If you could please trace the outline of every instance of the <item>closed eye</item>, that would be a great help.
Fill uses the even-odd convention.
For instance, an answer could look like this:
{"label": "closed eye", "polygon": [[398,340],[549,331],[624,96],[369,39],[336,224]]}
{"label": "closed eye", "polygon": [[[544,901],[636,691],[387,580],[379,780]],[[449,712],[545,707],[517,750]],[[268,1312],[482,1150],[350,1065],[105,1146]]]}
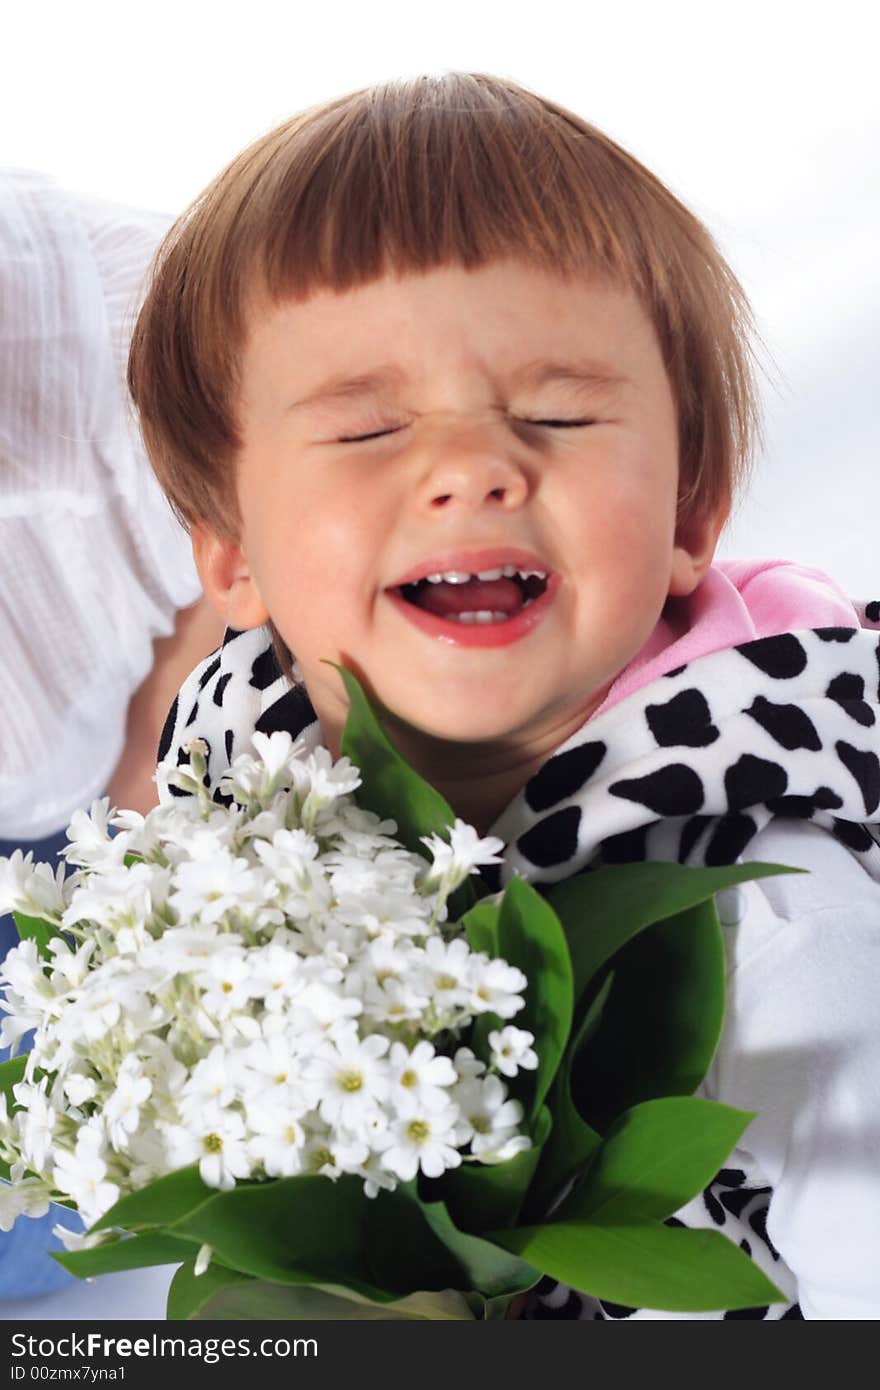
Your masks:
{"label": "closed eye", "polygon": [[[591,418],[575,420],[552,420],[519,418],[517,423],[552,428],[567,428],[584,427],[596,424],[595,420]],[[340,437],[337,442],[342,443],[367,442],[399,432],[406,426],[400,426],[381,430],[357,436]]]}
{"label": "closed eye", "polygon": [[596,423],[594,419],[569,420],[521,419],[518,423],[554,428],[570,428],[588,426]]}
{"label": "closed eye", "polygon": [[341,443],[360,442],[365,442],[398,432],[402,427],[395,427],[358,436],[340,437],[337,442]]}

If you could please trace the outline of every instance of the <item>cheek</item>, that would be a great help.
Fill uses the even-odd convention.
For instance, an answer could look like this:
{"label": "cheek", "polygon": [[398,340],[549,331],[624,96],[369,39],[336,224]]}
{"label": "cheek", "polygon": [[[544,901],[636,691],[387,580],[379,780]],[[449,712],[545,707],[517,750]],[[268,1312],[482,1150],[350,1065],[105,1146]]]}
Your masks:
{"label": "cheek", "polygon": [[270,614],[292,648],[308,640],[307,634],[316,627],[324,643],[332,631],[344,632],[353,621],[362,622],[366,604],[377,583],[378,559],[386,527],[374,523],[375,502],[369,497],[353,498],[348,490],[318,495],[314,488],[292,489],[289,496],[262,507],[260,533],[251,555],[255,576]]}

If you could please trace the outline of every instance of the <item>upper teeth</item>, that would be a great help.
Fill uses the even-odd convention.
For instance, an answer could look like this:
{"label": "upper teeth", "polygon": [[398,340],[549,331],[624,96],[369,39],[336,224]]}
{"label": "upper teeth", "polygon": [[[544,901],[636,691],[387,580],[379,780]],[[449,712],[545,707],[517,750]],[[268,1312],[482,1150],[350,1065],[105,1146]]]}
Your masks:
{"label": "upper teeth", "polygon": [[537,570],[531,571],[522,571],[511,565],[479,572],[473,577],[470,572],[456,571],[450,571],[428,574],[425,578],[431,583],[447,582],[453,584],[463,584],[475,577],[481,580],[491,581],[506,577],[510,578],[518,575],[525,580],[533,576],[543,579],[547,577],[546,572]]}

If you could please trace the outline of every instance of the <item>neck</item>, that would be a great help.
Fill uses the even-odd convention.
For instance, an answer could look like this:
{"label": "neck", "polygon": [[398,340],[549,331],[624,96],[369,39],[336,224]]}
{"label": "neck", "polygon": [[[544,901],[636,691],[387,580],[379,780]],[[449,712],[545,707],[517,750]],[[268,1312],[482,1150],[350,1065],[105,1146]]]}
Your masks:
{"label": "neck", "polygon": [[[445,798],[455,814],[483,836],[489,834],[492,827],[511,802],[548,759],[590,716],[605,698],[607,687],[576,710],[549,724],[527,742],[519,743],[514,738],[468,743],[435,737],[397,718],[387,710],[383,712],[382,719],[390,740],[406,761]],[[323,739],[335,760],[340,756],[341,727],[328,728],[322,719]]]}

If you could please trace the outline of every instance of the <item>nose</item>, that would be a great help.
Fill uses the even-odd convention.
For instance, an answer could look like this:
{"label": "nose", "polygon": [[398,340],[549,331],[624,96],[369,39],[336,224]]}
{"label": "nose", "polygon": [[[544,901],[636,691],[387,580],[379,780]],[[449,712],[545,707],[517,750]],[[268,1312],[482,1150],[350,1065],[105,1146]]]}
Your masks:
{"label": "nose", "polygon": [[498,425],[489,425],[440,429],[424,444],[426,460],[419,488],[419,501],[425,509],[460,508],[475,510],[488,503],[506,510],[514,510],[522,505],[529,495],[530,484],[523,462],[515,457],[516,442],[509,438],[501,440]]}

